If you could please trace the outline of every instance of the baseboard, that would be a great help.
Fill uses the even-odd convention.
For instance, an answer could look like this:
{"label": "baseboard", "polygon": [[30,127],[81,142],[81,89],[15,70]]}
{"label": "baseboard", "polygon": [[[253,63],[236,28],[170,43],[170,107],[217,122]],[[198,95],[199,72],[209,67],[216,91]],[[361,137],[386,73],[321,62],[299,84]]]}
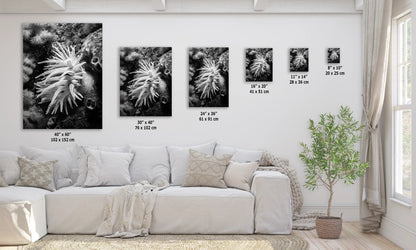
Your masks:
{"label": "baseboard", "polygon": [[[342,212],[342,217],[343,221],[348,222],[358,222],[359,220],[359,205],[357,204],[344,204],[340,205],[333,205],[331,209],[331,215],[335,216],[339,216]],[[325,212],[326,214],[327,207],[326,205],[314,204],[305,204],[303,207],[302,211],[307,213],[308,212]]]}
{"label": "baseboard", "polygon": [[398,223],[387,217],[383,217],[382,219],[381,228],[379,229],[379,233],[383,236],[396,244],[401,247],[405,249],[413,249],[416,245],[416,232],[413,230],[399,223]]}

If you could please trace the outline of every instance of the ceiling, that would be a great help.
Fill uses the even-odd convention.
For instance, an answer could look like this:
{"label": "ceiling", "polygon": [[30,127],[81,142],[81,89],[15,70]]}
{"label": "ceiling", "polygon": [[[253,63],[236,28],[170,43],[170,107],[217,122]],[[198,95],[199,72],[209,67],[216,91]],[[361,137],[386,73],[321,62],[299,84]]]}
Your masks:
{"label": "ceiling", "polygon": [[0,0],[0,13],[153,13],[157,12],[164,13],[355,13],[361,10],[363,0]]}

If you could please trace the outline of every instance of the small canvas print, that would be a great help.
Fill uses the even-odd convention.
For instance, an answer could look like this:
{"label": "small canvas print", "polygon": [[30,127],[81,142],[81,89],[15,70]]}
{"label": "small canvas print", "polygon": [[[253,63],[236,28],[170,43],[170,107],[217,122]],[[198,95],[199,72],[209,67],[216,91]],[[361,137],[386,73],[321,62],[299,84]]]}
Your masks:
{"label": "small canvas print", "polygon": [[340,63],[340,48],[328,48],[327,55],[327,62],[330,64]]}
{"label": "small canvas print", "polygon": [[23,79],[23,129],[102,129],[102,23],[24,23],[22,27],[23,51],[22,73]]}
{"label": "small canvas print", "polygon": [[309,70],[309,63],[308,48],[291,48],[289,51],[290,68],[290,72],[308,72]]}
{"label": "small canvas print", "polygon": [[246,68],[246,82],[273,82],[273,48],[247,48],[246,51],[246,60],[245,64]]}
{"label": "small canvas print", "polygon": [[172,47],[123,47],[119,49],[120,61],[120,116],[172,116]]}
{"label": "small canvas print", "polygon": [[213,47],[209,48],[189,48],[189,107],[229,107],[229,49],[226,47]]}

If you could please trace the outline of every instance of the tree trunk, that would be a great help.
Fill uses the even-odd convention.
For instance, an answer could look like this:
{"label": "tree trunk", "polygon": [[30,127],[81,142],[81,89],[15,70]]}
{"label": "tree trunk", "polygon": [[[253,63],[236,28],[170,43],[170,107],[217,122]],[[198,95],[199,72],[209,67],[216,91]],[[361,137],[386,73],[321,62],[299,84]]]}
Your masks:
{"label": "tree trunk", "polygon": [[330,185],[330,190],[329,188],[330,194],[330,196],[328,201],[327,216],[330,216],[331,203],[332,203],[333,192],[332,185]]}

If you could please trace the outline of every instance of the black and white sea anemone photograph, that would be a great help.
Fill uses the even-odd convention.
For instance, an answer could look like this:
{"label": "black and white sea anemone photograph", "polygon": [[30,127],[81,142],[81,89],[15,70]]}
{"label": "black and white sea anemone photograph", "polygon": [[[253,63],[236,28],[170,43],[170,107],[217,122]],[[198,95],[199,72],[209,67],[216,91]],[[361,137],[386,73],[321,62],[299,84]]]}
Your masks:
{"label": "black and white sea anemone photograph", "polygon": [[273,82],[273,48],[247,48],[246,51],[246,59],[245,63],[246,73],[246,82]]}
{"label": "black and white sea anemone photograph", "polygon": [[213,47],[209,48],[189,48],[189,107],[229,107],[229,48],[223,47]]}
{"label": "black and white sea anemone photograph", "polygon": [[309,63],[308,48],[291,48],[289,51],[290,71],[291,72],[308,72],[309,70]]}
{"label": "black and white sea anemone photograph", "polygon": [[327,61],[329,64],[333,64],[340,63],[340,48],[328,48],[327,53]]}
{"label": "black and white sea anemone photograph", "polygon": [[172,47],[122,47],[119,52],[120,54],[120,116],[172,116],[172,104],[171,100],[172,90]]}
{"label": "black and white sea anemone photograph", "polygon": [[98,23],[25,23],[22,27],[23,49],[23,129],[102,129],[102,24]]}

